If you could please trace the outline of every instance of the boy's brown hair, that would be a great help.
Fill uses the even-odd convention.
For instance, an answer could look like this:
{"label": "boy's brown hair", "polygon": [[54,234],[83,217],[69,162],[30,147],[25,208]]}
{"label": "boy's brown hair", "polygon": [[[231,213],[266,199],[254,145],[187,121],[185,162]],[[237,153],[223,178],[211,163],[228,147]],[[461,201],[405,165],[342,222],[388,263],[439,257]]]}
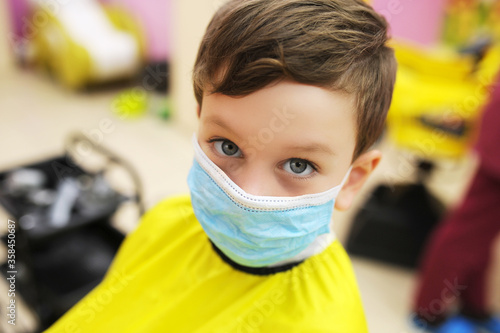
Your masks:
{"label": "boy's brown hair", "polygon": [[245,96],[279,80],[288,79],[303,83],[354,94],[357,114],[356,147],[353,156],[353,160],[369,148],[381,134],[391,100],[397,66],[392,49],[387,46],[387,21],[362,0],[230,0],[218,10],[209,24],[200,46],[194,68],[193,76],[195,96],[201,107],[204,93],[219,93],[230,96]]}

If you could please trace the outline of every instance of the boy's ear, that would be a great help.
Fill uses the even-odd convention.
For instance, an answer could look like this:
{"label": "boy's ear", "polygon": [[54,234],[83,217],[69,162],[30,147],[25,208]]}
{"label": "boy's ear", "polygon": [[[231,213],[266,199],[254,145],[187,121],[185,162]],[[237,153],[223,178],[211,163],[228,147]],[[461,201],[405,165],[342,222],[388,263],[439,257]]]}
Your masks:
{"label": "boy's ear", "polygon": [[354,162],[349,176],[338,195],[335,203],[335,207],[337,210],[344,211],[350,208],[356,195],[380,161],[382,155],[380,151],[376,150],[372,150],[359,156]]}
{"label": "boy's ear", "polygon": [[201,112],[201,108],[199,104],[198,103],[196,108],[197,116],[199,118],[200,118]]}

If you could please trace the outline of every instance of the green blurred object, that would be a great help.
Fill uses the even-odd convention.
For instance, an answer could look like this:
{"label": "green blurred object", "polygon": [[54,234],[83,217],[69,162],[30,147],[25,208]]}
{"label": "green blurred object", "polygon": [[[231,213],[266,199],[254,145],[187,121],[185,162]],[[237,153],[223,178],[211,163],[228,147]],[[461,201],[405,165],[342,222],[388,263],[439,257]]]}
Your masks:
{"label": "green blurred object", "polygon": [[167,96],[164,102],[164,104],[162,108],[158,111],[158,115],[159,115],[161,119],[166,120],[170,119],[170,118],[172,114],[172,101],[170,97],[171,96]]}
{"label": "green blurred object", "polygon": [[167,120],[171,117],[172,109],[171,104],[172,104],[170,96],[163,93],[159,93],[156,91],[151,91],[148,93],[149,99],[149,106],[148,104],[149,113],[163,120]]}

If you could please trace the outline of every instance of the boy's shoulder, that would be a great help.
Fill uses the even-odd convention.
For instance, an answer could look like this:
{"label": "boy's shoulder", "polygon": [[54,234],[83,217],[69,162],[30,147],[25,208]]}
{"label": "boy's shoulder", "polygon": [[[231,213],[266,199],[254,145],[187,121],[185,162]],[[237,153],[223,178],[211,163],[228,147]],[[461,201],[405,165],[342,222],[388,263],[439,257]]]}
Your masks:
{"label": "boy's shoulder", "polygon": [[184,218],[193,214],[193,211],[191,203],[190,196],[186,194],[184,195],[179,195],[171,197],[164,199],[158,203],[153,207],[145,213],[141,220],[140,224],[146,223],[152,220],[167,219],[173,219]]}
{"label": "boy's shoulder", "polygon": [[113,263],[114,268],[127,266],[138,265],[147,258],[152,256],[163,248],[164,249],[166,244],[171,244],[177,238],[184,233],[191,232],[202,232],[201,227],[196,222],[189,195],[180,195],[163,200],[146,212],[134,230],[128,234],[119,249]]}
{"label": "boy's shoulder", "polygon": [[195,218],[189,195],[180,195],[168,198],[161,201],[144,214],[136,228],[131,234],[148,233],[150,240],[151,238],[164,237],[164,233],[176,232],[172,229],[184,228],[188,225],[193,225],[192,221],[196,221]]}

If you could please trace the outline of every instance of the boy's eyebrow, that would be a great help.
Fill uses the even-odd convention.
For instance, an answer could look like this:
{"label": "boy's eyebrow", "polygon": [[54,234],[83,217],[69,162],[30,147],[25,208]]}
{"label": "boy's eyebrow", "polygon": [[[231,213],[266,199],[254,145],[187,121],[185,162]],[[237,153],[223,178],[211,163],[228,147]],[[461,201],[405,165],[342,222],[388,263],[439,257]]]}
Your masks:
{"label": "boy's eyebrow", "polygon": [[[286,150],[297,152],[313,153],[317,152],[324,153],[331,155],[337,155],[328,145],[319,143],[309,143],[303,145],[297,144],[299,145],[293,145],[286,147]],[[214,116],[206,118],[206,122],[217,126],[222,128],[226,130],[235,136],[239,137],[238,133],[232,129],[220,119]]]}
{"label": "boy's eyebrow", "polygon": [[319,152],[321,153],[325,153],[331,155],[336,155],[334,151],[327,145],[319,143],[310,143],[312,144],[299,145],[295,145],[287,147],[287,150],[297,151],[301,151],[309,153]]}
{"label": "boy's eyebrow", "polygon": [[208,117],[206,121],[208,123],[210,123],[220,127],[226,130],[232,134],[238,137],[240,137],[239,136],[236,131],[235,131],[232,129],[226,124],[221,120],[219,118],[215,117],[211,116],[213,117]]}

